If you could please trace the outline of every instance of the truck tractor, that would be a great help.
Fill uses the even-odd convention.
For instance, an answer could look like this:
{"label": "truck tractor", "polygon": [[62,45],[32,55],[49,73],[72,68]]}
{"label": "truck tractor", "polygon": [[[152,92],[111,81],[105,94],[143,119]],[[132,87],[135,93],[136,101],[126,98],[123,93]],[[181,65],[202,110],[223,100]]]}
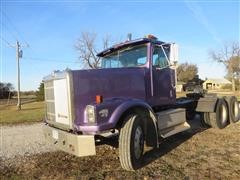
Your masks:
{"label": "truck tractor", "polygon": [[99,69],[55,71],[43,79],[45,91],[46,115],[43,128],[45,137],[50,143],[56,146],[61,150],[79,157],[84,156],[95,155],[96,151],[95,147],[99,138],[107,134],[117,134],[118,141],[119,157],[122,168],[129,170],[136,170],[142,166],[145,148],[159,148],[163,139],[191,128],[188,122],[195,114],[199,114],[203,125],[207,127],[211,127],[221,129],[225,128],[228,124],[237,122],[239,119],[239,105],[236,97],[232,96],[224,97],[220,98],[212,94],[191,93],[186,97],[180,98],[176,98],[176,67],[178,59],[178,44],[172,43],[162,42],[152,35],[149,35],[143,38],[125,41],[102,51],[98,55],[101,60],[101,66]]}

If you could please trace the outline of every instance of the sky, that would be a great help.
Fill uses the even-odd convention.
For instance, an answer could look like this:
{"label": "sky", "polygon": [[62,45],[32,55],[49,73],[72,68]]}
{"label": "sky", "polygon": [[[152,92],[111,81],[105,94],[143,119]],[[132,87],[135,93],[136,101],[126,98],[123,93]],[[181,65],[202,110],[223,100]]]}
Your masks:
{"label": "sky", "polygon": [[107,0],[71,1],[29,0],[0,0],[0,66],[0,82],[12,82],[16,90],[17,86],[16,70],[16,50],[14,46],[17,39],[22,46],[23,56],[20,60],[21,74],[21,90],[25,91],[30,90],[37,90],[43,77],[55,70],[63,70],[67,68],[74,69],[79,69],[83,66],[78,59],[78,52],[75,50],[74,45],[82,32],[92,32],[97,34],[97,47],[101,52],[101,39],[107,35],[110,36],[113,42],[125,41],[128,33],[132,33],[133,39],[143,37],[148,34],[154,34],[159,40],[167,42],[176,42],[179,46],[179,63],[187,62],[197,64],[200,78],[223,78],[226,73],[224,66],[212,61],[209,55],[209,50],[218,50],[226,43],[240,40],[240,0],[201,0],[197,1],[193,0],[189,1],[165,0],[121,0],[113,1]]}

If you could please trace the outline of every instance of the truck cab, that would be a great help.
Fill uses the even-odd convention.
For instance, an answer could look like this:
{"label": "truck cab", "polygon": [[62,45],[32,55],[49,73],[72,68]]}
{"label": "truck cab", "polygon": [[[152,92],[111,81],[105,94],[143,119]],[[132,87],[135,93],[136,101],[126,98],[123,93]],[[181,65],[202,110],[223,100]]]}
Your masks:
{"label": "truck cab", "polygon": [[[186,112],[190,109],[195,112],[216,113],[217,98],[187,99],[179,102],[176,98],[176,65],[178,58],[178,46],[174,43],[168,43],[160,41],[155,37],[151,35],[146,37],[117,44],[97,54],[101,60],[101,67],[97,69],[56,71],[44,78],[45,91],[46,113],[44,132],[46,139],[57,146],[64,151],[79,156],[93,155],[96,153],[95,148],[96,137],[107,132],[117,132],[119,135],[119,147],[120,161],[123,168],[129,170],[137,169],[141,163],[142,159],[144,144],[153,147],[158,147],[161,138],[165,138],[182,131],[189,129],[190,127],[186,120]],[[231,111],[227,107],[220,110],[225,112],[225,116],[219,116],[221,123],[219,127],[224,127],[229,123],[228,116],[228,111]],[[208,125],[211,118],[209,114],[205,114],[205,123]],[[239,112],[235,112],[235,119],[239,118]],[[231,100],[238,107],[235,100]],[[221,100],[221,106],[225,106]]]}
{"label": "truck cab", "polygon": [[[113,116],[121,113],[120,110],[116,111],[118,109],[126,109],[122,107],[135,102],[142,103],[150,107],[155,107],[175,104],[176,98],[175,86],[176,82],[175,77],[175,68],[174,64],[176,59],[170,59],[170,49],[173,48],[173,44],[161,42],[151,35],[150,37],[125,42],[114,46],[99,53],[98,55],[101,59],[101,66],[99,69],[83,70],[68,70],[60,72],[58,71],[44,78],[45,86],[45,95],[47,111],[46,122],[54,126],[58,126],[66,130],[80,131],[84,134],[95,134],[100,131],[108,130],[110,128],[114,128],[119,120]],[[96,102],[96,98],[102,99],[100,103]],[[93,112],[91,115],[89,112]]]}
{"label": "truck cab", "polygon": [[[175,64],[177,61],[176,57],[170,59],[170,48],[174,49],[176,53],[176,45],[159,41],[153,36],[149,36],[149,38],[140,39],[133,41],[122,43],[124,44],[117,45],[113,48],[110,48],[98,54],[101,58],[102,64],[101,68],[107,69],[109,68],[113,69],[117,69],[120,73],[124,68],[141,69],[145,72],[145,80],[140,82],[145,84],[145,101],[151,106],[158,106],[175,103],[176,96],[175,89]],[[136,81],[137,84],[140,81]]]}

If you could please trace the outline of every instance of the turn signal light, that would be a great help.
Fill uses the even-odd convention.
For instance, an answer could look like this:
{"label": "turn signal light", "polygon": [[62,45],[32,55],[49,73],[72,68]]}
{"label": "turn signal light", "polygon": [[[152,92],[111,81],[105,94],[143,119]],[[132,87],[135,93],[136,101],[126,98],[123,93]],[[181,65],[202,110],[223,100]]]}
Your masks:
{"label": "turn signal light", "polygon": [[99,104],[103,102],[103,97],[100,95],[96,95],[96,103]]}

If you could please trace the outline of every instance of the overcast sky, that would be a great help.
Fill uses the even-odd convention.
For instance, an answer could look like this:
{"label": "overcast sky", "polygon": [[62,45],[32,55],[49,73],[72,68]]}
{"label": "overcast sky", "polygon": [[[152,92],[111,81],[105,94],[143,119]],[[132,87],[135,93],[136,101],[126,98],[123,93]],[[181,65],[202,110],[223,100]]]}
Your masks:
{"label": "overcast sky", "polygon": [[34,1],[22,1],[10,0],[6,1],[2,0],[0,3],[1,8],[0,13],[1,37],[0,35],[1,81],[6,82],[12,82],[16,88],[16,70],[15,49],[9,46],[7,43],[15,45],[16,39],[23,45],[29,44],[30,47],[23,47],[23,57],[21,60],[21,76],[22,90],[36,90],[43,77],[55,70],[63,70],[67,68],[75,69],[79,69],[81,65],[78,60],[78,55],[73,46],[83,30],[98,33],[98,46],[101,47],[101,38],[107,34],[110,35],[113,41],[124,40],[129,32],[133,33],[133,38],[140,38],[147,34],[153,34],[163,41],[178,43],[180,48],[180,63],[185,62],[195,63],[199,68],[199,74],[201,78],[222,78],[226,72],[222,66],[214,62],[209,58],[208,53],[209,49],[219,49],[226,42],[236,41],[240,39],[239,31],[240,5],[238,0],[221,1],[217,0],[201,1],[178,1],[174,0],[136,1],[132,0],[112,1],[42,1],[38,0]]}

